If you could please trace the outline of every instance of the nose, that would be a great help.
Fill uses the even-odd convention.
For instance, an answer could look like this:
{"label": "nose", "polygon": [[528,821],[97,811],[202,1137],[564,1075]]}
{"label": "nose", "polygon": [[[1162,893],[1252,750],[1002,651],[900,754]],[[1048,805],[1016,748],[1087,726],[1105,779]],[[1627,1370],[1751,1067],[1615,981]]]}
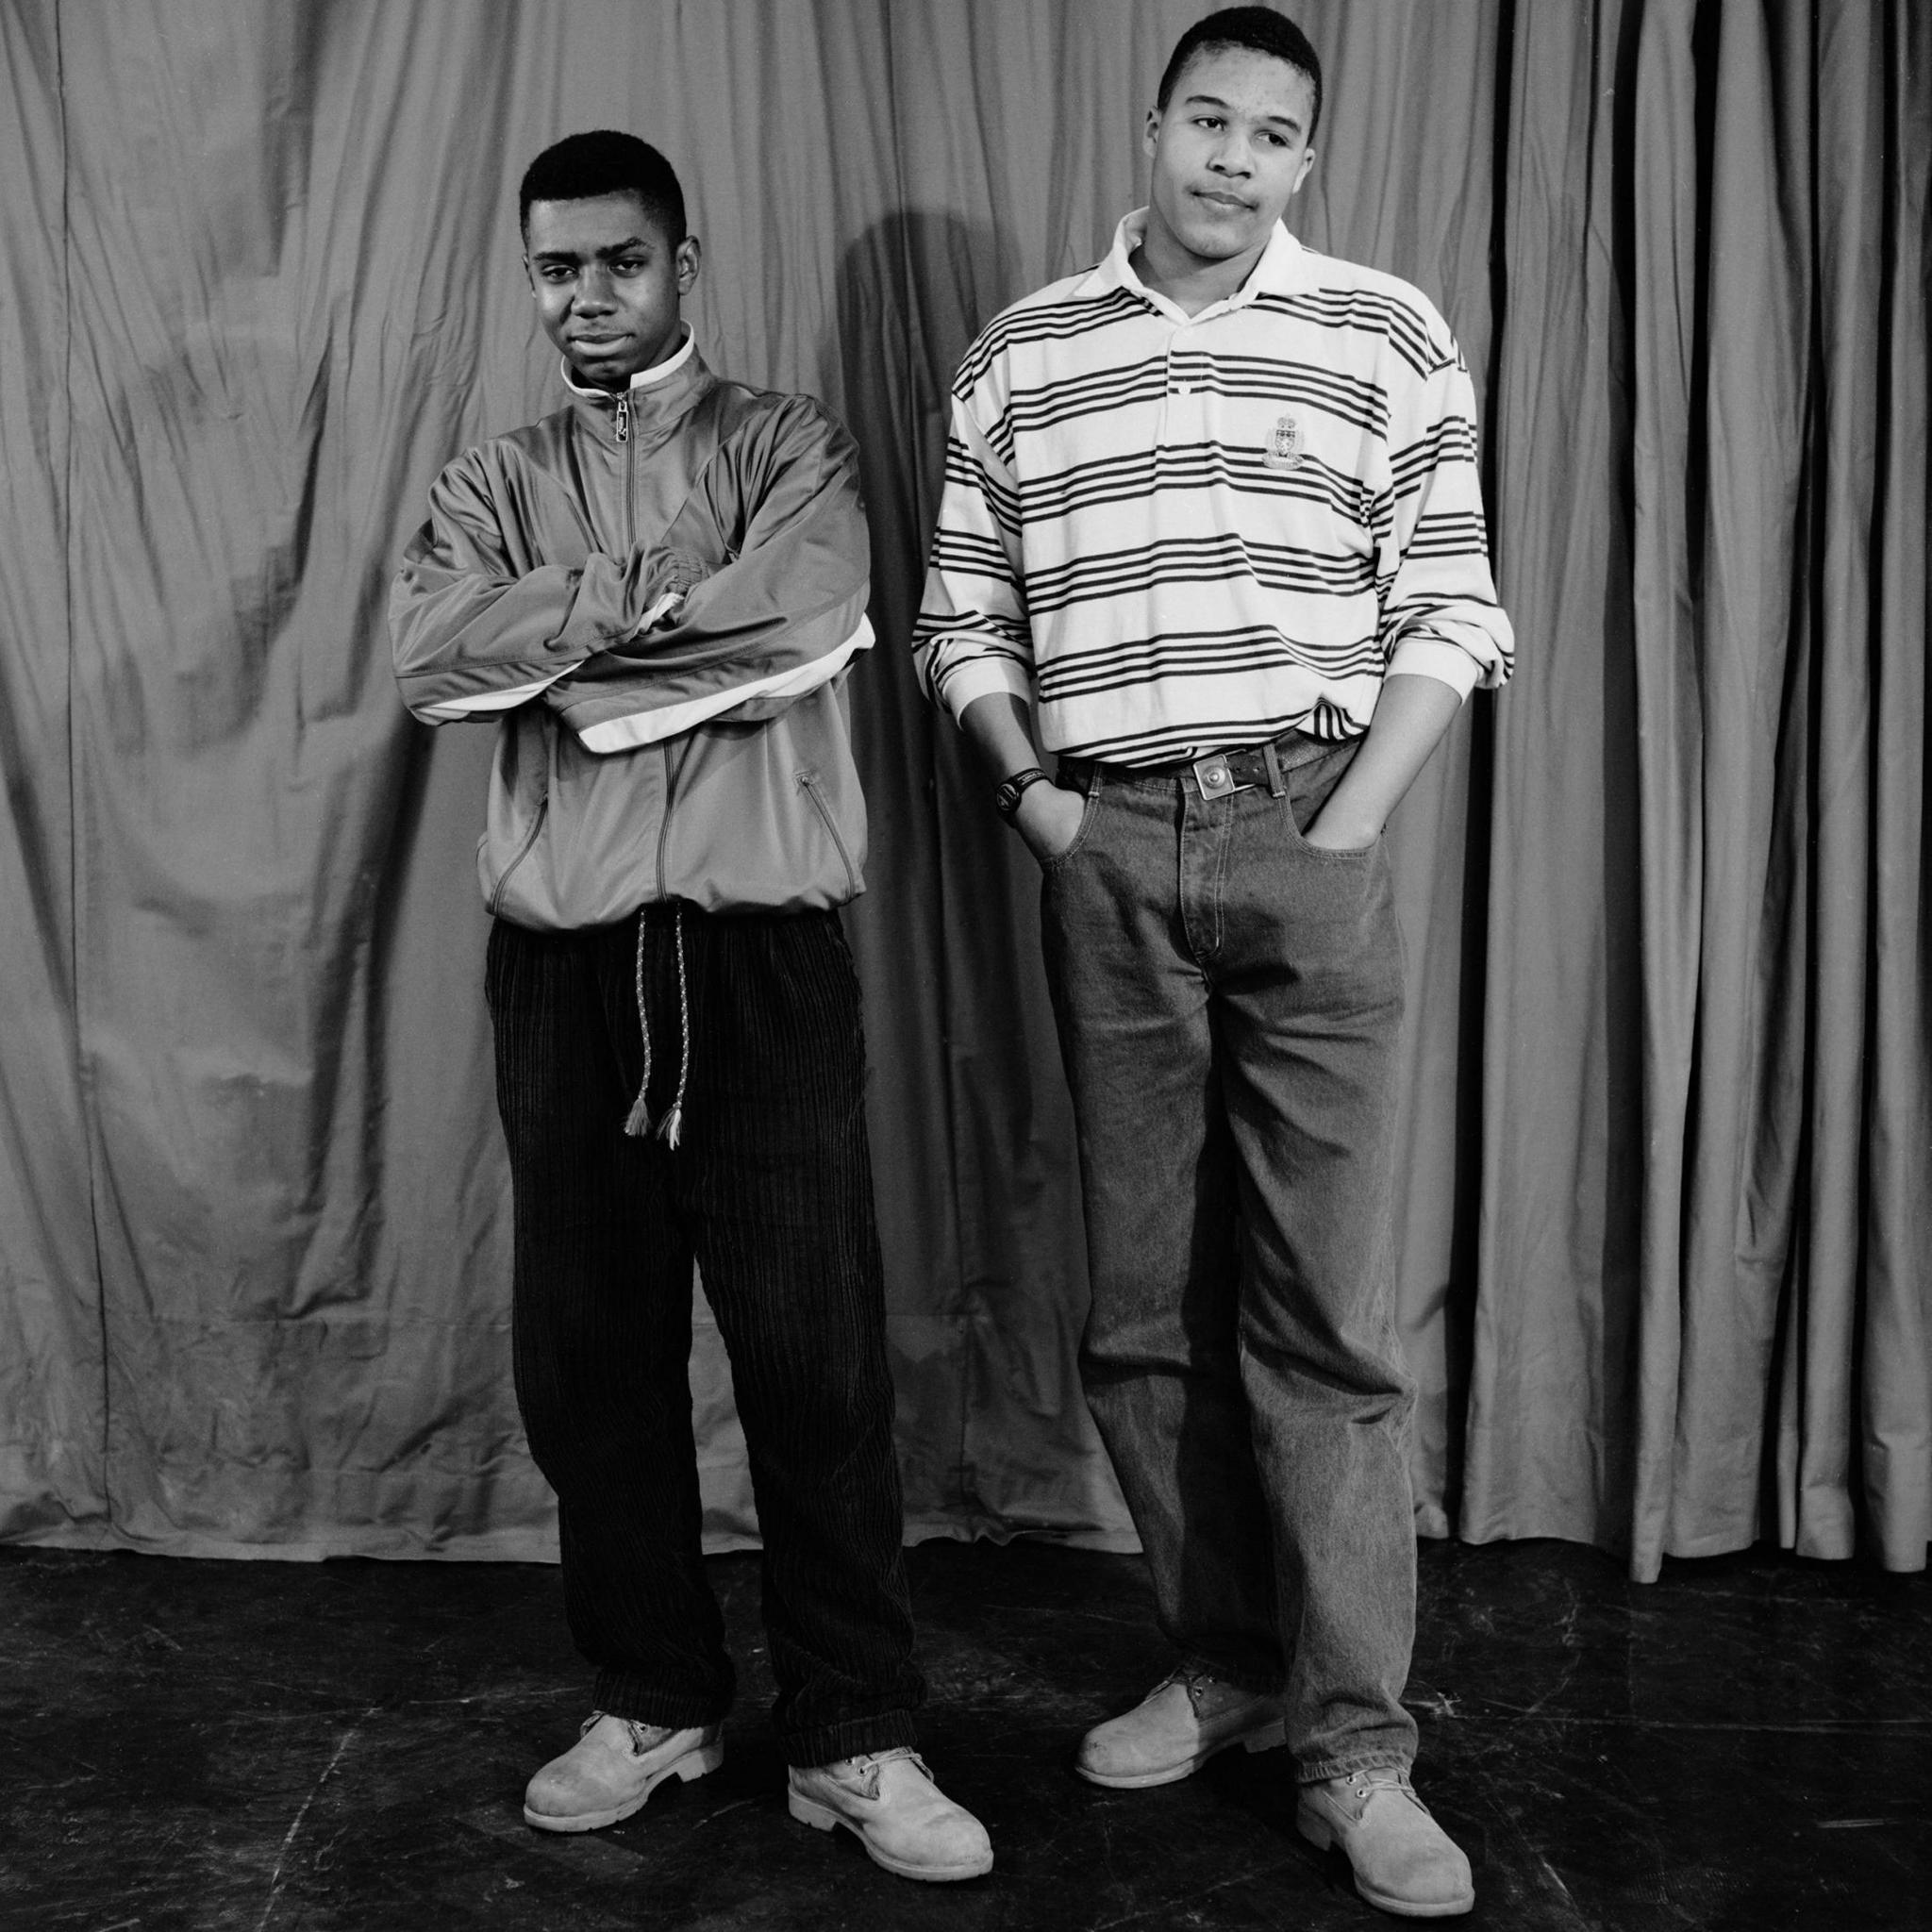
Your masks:
{"label": "nose", "polygon": [[1208,164],[1219,175],[1236,177],[1245,177],[1252,172],[1253,158],[1250,145],[1245,137],[1237,131],[1229,130]]}
{"label": "nose", "polygon": [[586,266],[579,277],[573,304],[580,311],[601,313],[614,307],[613,287],[609,271],[606,264],[599,262]]}

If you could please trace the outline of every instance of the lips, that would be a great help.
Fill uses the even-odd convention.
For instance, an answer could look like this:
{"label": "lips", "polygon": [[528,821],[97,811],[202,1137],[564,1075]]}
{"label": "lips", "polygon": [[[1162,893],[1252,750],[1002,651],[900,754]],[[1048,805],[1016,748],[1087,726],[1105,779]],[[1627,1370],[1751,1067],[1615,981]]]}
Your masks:
{"label": "lips", "polygon": [[1195,198],[1227,212],[1253,212],[1255,204],[1244,199],[1211,191],[1192,191]]}

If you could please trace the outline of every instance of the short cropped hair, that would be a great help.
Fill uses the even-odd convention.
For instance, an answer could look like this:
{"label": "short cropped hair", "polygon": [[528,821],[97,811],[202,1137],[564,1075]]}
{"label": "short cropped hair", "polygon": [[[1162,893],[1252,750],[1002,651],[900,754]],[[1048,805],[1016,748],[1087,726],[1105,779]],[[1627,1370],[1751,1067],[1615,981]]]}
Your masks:
{"label": "short cropped hair", "polygon": [[634,194],[675,248],[686,239],[686,212],[682,190],[675,170],[659,151],[631,134],[606,129],[575,133],[544,150],[527,166],[519,192],[519,228],[526,234],[530,206],[537,201],[571,201],[625,192]]}
{"label": "short cropped hair", "polygon": [[1291,20],[1268,8],[1251,5],[1228,8],[1205,17],[1185,31],[1174,49],[1161,78],[1157,98],[1157,109],[1165,112],[1177,79],[1195,54],[1237,47],[1277,58],[1308,77],[1313,92],[1313,110],[1307,137],[1311,141],[1320,118],[1323,96],[1321,61],[1309,41]]}

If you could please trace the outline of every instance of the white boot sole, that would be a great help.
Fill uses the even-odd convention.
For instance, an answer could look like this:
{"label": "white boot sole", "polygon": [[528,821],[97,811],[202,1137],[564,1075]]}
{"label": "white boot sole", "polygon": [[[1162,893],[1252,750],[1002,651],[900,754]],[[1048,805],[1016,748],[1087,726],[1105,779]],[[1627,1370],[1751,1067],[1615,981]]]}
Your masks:
{"label": "white boot sole", "polygon": [[788,1790],[788,1809],[793,1820],[824,1833],[841,1826],[853,1833],[874,1862],[897,1876],[927,1882],[954,1882],[978,1876],[992,1869],[993,1858],[990,1848],[982,1857],[947,1866],[917,1865],[899,1860],[881,1851],[867,1836],[859,1823],[792,1790]]}
{"label": "white boot sole", "polygon": [[1108,1774],[1075,1763],[1076,1774],[1088,1782],[1107,1789],[1128,1790],[1147,1789],[1180,1781],[1192,1774],[1216,1755],[1239,1745],[1251,1755],[1278,1747],[1285,1743],[1285,1720],[1277,1719],[1255,1731],[1236,1734],[1199,1752],[1188,1759],[1145,1772],[1126,1774]]}
{"label": "white boot sole", "polygon": [[524,1806],[525,1824],[541,1830],[562,1833],[583,1832],[602,1828],[629,1817],[641,1808],[655,1790],[669,1776],[687,1783],[721,1767],[724,1756],[721,1740],[709,1744],[697,1746],[652,1774],[636,1793],[615,1806],[598,1811],[561,1816],[541,1813]]}

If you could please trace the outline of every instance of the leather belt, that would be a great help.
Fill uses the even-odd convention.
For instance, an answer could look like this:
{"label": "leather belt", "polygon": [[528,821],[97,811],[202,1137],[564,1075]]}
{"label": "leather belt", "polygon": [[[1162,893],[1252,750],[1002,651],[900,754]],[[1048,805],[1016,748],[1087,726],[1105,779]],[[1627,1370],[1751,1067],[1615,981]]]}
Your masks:
{"label": "leather belt", "polygon": [[1061,774],[1082,780],[1096,769],[1127,779],[1180,780],[1191,784],[1208,801],[1265,784],[1275,798],[1286,794],[1285,774],[1345,745],[1348,741],[1322,741],[1292,729],[1274,741],[1259,745],[1219,751],[1192,759],[1155,765],[1129,765],[1073,757],[1060,759]]}

